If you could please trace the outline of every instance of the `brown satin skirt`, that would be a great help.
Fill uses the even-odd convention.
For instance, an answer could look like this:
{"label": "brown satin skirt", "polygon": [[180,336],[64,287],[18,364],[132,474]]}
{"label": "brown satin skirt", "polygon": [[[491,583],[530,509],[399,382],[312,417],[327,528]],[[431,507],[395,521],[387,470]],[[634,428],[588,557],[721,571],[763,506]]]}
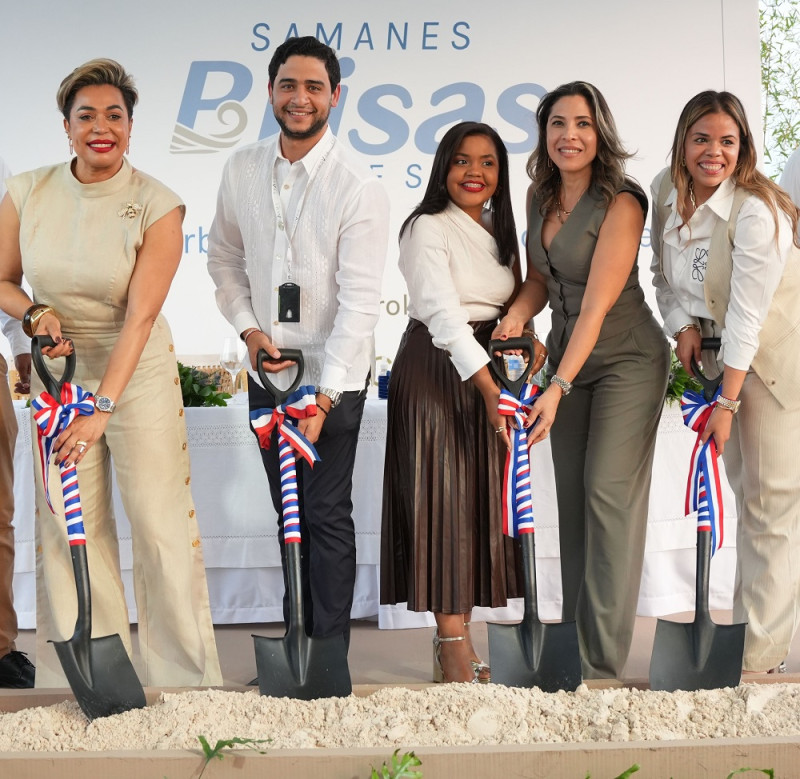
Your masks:
{"label": "brown satin skirt", "polygon": [[[452,614],[469,612],[473,606],[504,607],[508,598],[523,596],[522,568],[518,542],[503,536],[501,492],[505,449],[488,423],[482,397],[471,381],[461,381],[446,352],[435,347],[424,323],[410,319],[392,367],[389,391],[382,522],[381,574],[381,604],[408,602],[409,610]],[[471,323],[477,340],[486,347],[496,322]]]}

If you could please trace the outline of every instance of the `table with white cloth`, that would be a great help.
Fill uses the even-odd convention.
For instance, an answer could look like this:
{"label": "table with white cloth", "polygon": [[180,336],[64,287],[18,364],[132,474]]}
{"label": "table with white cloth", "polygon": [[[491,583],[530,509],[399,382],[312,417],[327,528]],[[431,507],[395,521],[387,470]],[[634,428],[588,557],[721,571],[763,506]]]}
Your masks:
{"label": "table with white cloth", "polygon": [[[247,405],[238,403],[222,408],[186,408],[191,465],[192,488],[203,544],[214,623],[281,622],[283,588],[276,520],[255,437],[249,429]],[[665,407],[658,434],[649,511],[645,565],[640,587],[638,614],[657,616],[694,609],[696,518],[683,516],[688,463],[695,436],[683,426],[680,409]],[[386,401],[371,398],[366,401],[354,472],[353,497],[358,567],[352,618],[376,617],[383,628],[417,627],[434,624],[432,614],[409,612],[404,605],[379,606],[381,499],[386,426]],[[35,627],[35,574],[34,495],[30,411],[21,400],[14,403],[20,431],[15,452],[15,509],[16,549],[14,595],[21,629]],[[539,605],[543,619],[559,619],[561,604],[557,506],[548,440],[532,448],[532,468]],[[723,548],[714,556],[711,568],[710,608],[731,609],[735,566],[735,501],[723,478],[725,523]],[[137,621],[131,574],[131,531],[115,485],[114,498],[122,568],[131,621]],[[475,609],[474,619],[521,619],[522,599],[511,601],[506,609]]]}

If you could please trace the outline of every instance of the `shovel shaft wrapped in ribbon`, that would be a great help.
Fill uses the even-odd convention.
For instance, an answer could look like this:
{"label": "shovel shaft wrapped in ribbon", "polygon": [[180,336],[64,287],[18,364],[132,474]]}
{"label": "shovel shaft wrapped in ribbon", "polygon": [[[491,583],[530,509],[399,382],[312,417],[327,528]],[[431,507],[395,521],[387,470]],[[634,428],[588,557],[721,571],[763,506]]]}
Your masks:
{"label": "shovel shaft wrapped in ribbon", "polygon": [[686,390],[681,399],[681,406],[684,424],[698,434],[692,453],[685,502],[685,514],[697,511],[697,531],[711,533],[711,556],[722,546],[724,534],[723,507],[717,449],[712,435],[703,445],[700,439],[706,427],[709,418],[716,404],[716,399],[708,403],[702,395],[691,390]]}
{"label": "shovel shaft wrapped in ribbon", "polygon": [[534,532],[530,462],[530,446],[528,442],[528,430],[524,427],[524,423],[539,389],[537,385],[523,384],[519,397],[515,397],[505,388],[501,389],[498,411],[501,415],[515,419],[516,427],[507,423],[507,430],[511,443],[511,450],[507,453],[504,471],[503,502],[503,528],[506,535],[516,537],[522,534]]}
{"label": "shovel shaft wrapped in ribbon", "polygon": [[320,459],[313,445],[295,426],[297,420],[316,415],[317,411],[315,389],[311,384],[300,387],[274,408],[267,408],[250,411],[251,426],[256,432],[261,448],[270,449],[272,430],[277,428],[282,504],[283,527],[285,543],[298,543],[301,539],[298,489],[296,463],[296,454],[300,455],[313,467],[314,463]]}
{"label": "shovel shaft wrapped in ribbon", "polygon": [[[60,399],[56,399],[49,392],[43,392],[30,402],[38,431],[38,443],[45,496],[50,509],[54,513],[49,492],[49,467],[55,441],[62,431],[79,415],[90,415],[94,413],[94,396],[79,386],[66,382],[61,386]],[[74,463],[66,467],[63,461],[59,466],[64,503],[68,537],[70,546],[85,545],[86,541],[76,467]]]}

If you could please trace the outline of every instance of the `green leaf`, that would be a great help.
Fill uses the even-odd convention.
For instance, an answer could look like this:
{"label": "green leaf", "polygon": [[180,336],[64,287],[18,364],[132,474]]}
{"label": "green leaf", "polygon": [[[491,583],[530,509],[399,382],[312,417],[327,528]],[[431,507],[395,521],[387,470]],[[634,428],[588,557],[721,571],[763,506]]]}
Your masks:
{"label": "green leaf", "polygon": [[219,376],[218,372],[208,376],[203,372],[189,366],[185,366],[178,362],[178,375],[182,392],[183,406],[188,407],[217,406],[227,406],[226,400],[232,396],[228,393],[220,391],[214,381],[214,375]]}
{"label": "green leaf", "polygon": [[237,737],[229,739],[218,739],[213,749],[210,745],[207,739],[202,735],[197,736],[204,754],[205,760],[203,767],[198,778],[202,776],[209,763],[212,759],[216,758],[221,760],[224,756],[222,752],[223,749],[229,749],[237,745],[245,746],[261,754],[267,754],[264,750],[259,749],[256,745],[270,742],[272,739],[253,739]]}

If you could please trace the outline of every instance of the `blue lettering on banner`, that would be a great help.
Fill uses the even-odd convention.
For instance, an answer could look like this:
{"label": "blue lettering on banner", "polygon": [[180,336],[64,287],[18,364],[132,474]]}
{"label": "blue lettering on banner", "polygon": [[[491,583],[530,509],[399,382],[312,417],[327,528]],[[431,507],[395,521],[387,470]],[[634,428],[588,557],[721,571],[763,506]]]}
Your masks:
{"label": "blue lettering on banner", "polygon": [[406,186],[411,189],[419,188],[423,182],[422,177],[419,175],[422,170],[422,166],[416,162],[407,166],[407,171]]}
{"label": "blue lettering on banner", "polygon": [[427,50],[435,50],[439,47],[435,42],[438,37],[438,32],[435,28],[439,26],[439,22],[425,22],[423,25],[423,36],[422,49]]}
{"label": "blue lettering on banner", "polygon": [[[226,101],[242,102],[252,89],[253,79],[250,70],[240,63],[229,61],[195,61],[191,64],[178,116],[178,122],[190,128],[194,127],[198,112],[204,111],[215,111]],[[227,93],[213,98],[203,97],[204,89],[209,75],[223,73],[231,76],[231,86]]]}
{"label": "blue lettering on banner", "polygon": [[342,23],[338,22],[334,27],[334,28],[330,35],[327,34],[322,23],[317,23],[316,32],[316,36],[318,40],[337,50],[341,48],[342,40]]}
{"label": "blue lettering on banner", "polygon": [[265,23],[259,23],[254,26],[252,31],[254,37],[258,42],[254,41],[250,44],[252,49],[256,51],[264,51],[268,49],[270,44],[270,41],[266,34],[270,29],[269,25]]}
{"label": "blue lettering on banner", "polygon": [[[242,63],[226,61],[197,61],[191,63],[170,148],[171,153],[209,153],[229,148],[240,142],[248,123],[248,116],[242,104],[253,88],[253,74]],[[355,151],[374,156],[396,152],[405,146],[413,134],[407,119],[409,109],[425,105],[425,99],[412,95],[408,88],[400,84],[386,83],[369,87],[360,95],[356,104],[357,121],[348,133],[348,139]],[[486,94],[481,86],[467,80],[441,86],[431,93],[426,105],[433,107],[450,105],[457,100],[457,106],[430,115],[413,131],[414,145],[423,154],[434,154],[438,135],[447,126],[465,119],[481,121],[486,109]],[[519,102],[525,97],[541,98],[547,90],[539,84],[527,82],[505,87],[496,100],[497,113],[510,127],[523,132],[523,138],[507,144],[511,154],[531,151],[536,141],[535,111]],[[257,138],[265,138],[277,132],[278,126],[264,89],[264,112]],[[349,93],[347,85],[342,82],[338,105],[330,113],[331,130],[338,135],[343,112],[347,109]],[[341,57],[342,80],[355,73],[356,64],[352,57]],[[201,116],[205,126],[213,122],[217,132],[201,132],[196,126]],[[364,132],[377,130],[385,136],[377,141],[368,140]],[[503,127],[497,127],[499,134],[504,135]],[[228,81],[227,86],[219,87],[222,81]]]}
{"label": "blue lettering on banner", "polygon": [[459,42],[451,41],[451,45],[454,49],[459,50],[465,49],[469,46],[470,42],[469,36],[460,30],[464,29],[469,30],[470,26],[467,22],[463,21],[456,23],[453,27],[453,32],[460,40]]}
{"label": "blue lettering on banner", "polygon": [[198,226],[198,230],[197,233],[184,233],[184,253],[189,254],[193,247],[196,240],[197,248],[196,250],[198,254],[207,254],[208,250],[208,233],[204,231],[203,226]]}
{"label": "blue lettering on banner", "polygon": [[[344,22],[327,23],[318,21],[312,24],[291,22],[283,35],[275,34],[270,24],[260,21],[253,24],[251,31],[253,39],[249,44],[254,51],[265,51],[272,45],[267,33],[271,33],[278,44],[290,38],[305,35],[313,36],[340,52],[343,48],[355,50],[367,48],[374,51],[377,43],[385,42],[386,50],[391,51],[398,47],[405,51],[411,46],[421,51],[438,50],[445,44],[440,39],[446,40],[453,49],[460,51],[469,47],[471,43],[470,35],[471,25],[463,19],[448,25],[449,34],[440,30],[443,25],[441,21],[426,21],[420,25],[407,22],[388,21],[385,26],[365,21],[360,24],[351,22],[346,28]],[[383,30],[387,33],[384,39]]]}
{"label": "blue lettering on banner", "polygon": [[[356,63],[352,57],[342,56],[340,62],[342,81],[338,106],[331,111],[329,123],[333,132],[338,134],[344,111],[348,111],[350,129],[346,135],[355,151],[372,156],[392,154],[405,147],[411,139],[419,153],[434,154],[443,129],[463,119],[481,121],[486,113],[488,95],[479,84],[467,81],[443,84],[427,95],[413,94],[406,85],[391,82],[368,86],[358,97],[354,107],[348,105],[349,92],[346,79],[355,73]],[[251,95],[254,82],[253,72],[241,63],[227,60],[201,61],[191,62],[170,148],[171,153],[212,153],[230,148],[243,141],[250,118],[242,103]],[[510,153],[527,153],[536,143],[535,110],[525,103],[536,104],[547,90],[538,83],[523,82],[505,87],[495,99],[496,114],[503,121],[497,128],[501,136],[512,135],[512,139],[506,142]],[[265,88],[262,96],[264,108],[257,138],[262,139],[278,132],[278,127]],[[253,26],[251,47],[257,51],[268,50],[276,36],[268,24],[261,22]],[[342,22],[324,25],[316,23],[316,37],[330,44],[341,44],[346,29]],[[409,23],[397,24],[393,22],[388,25],[387,47],[398,46],[404,50],[409,44]],[[422,24],[421,45],[424,50],[440,47],[440,22],[429,21]],[[463,49],[470,45],[468,22],[457,22],[453,27],[453,49]],[[354,47],[374,49],[375,39],[368,24],[364,23],[358,31]],[[289,34],[300,34],[298,24],[290,23]],[[419,186],[413,182],[414,171],[409,167],[410,187]],[[411,119],[423,116],[416,127],[410,126]],[[439,108],[438,112],[424,109]]]}

